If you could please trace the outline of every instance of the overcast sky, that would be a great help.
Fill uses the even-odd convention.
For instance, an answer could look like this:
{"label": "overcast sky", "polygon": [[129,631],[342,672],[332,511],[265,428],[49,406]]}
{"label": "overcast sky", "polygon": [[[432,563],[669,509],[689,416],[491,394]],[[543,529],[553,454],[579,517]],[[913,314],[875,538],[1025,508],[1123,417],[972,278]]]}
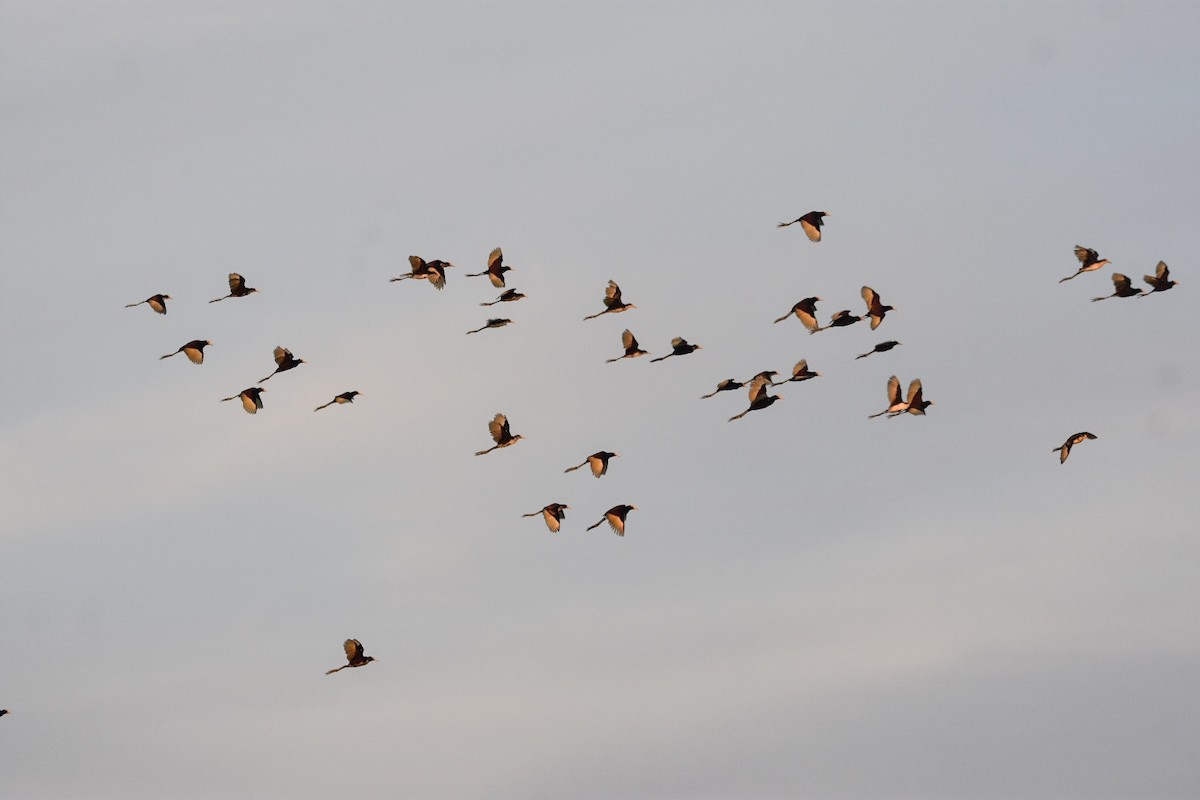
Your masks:
{"label": "overcast sky", "polygon": [[[0,2],[0,350],[5,402],[0,405],[0,708],[0,796],[16,798],[514,798],[1190,798],[1200,795],[1200,494],[1195,250],[1200,191],[1200,10],[1188,3],[335,3],[331,2]],[[772,324],[801,297],[820,295],[819,316],[861,308],[864,284],[895,308],[875,333],[865,323],[810,335],[795,318]],[[744,390],[701,400],[720,380],[790,368],[803,357],[822,377],[780,387],[781,402],[728,424],[749,402]],[[1154,297],[1088,302],[1111,291],[1114,270],[1140,280],[1163,259],[1181,285]],[[929,414],[878,420],[889,375],[923,379]],[[257,416],[223,402],[271,371],[276,344],[307,362],[271,380]],[[656,357],[679,335],[704,347],[688,357],[611,363],[627,326]],[[525,301],[482,309],[499,292],[476,273],[499,245]],[[446,288],[387,280],[407,271],[410,253],[454,262]],[[478,459],[497,411],[526,439]],[[625,538],[588,526],[619,502],[633,504]],[[353,636],[379,661],[326,677]],[[604,478],[563,470],[600,449],[620,452]],[[592,320],[611,278],[638,309]],[[1075,244],[1095,248],[1112,265],[1072,280]],[[158,357],[195,338],[212,340],[203,366]],[[828,210],[823,242],[775,223]],[[527,514],[553,501],[572,506],[557,536]],[[235,271],[260,293],[214,304]],[[1052,449],[1081,429],[1096,433],[1061,465]],[[125,306],[159,292],[172,295],[167,316]],[[492,315],[516,324],[465,337]],[[352,388],[355,404],[311,409]],[[855,360],[887,338],[902,346]]]}

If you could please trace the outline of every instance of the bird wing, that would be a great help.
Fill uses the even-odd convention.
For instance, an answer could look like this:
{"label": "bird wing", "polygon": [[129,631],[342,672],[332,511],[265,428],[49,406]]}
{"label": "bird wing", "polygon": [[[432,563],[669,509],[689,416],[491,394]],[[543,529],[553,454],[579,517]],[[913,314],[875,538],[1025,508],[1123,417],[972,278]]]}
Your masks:
{"label": "bird wing", "polygon": [[680,337],[674,337],[671,341],[671,345],[673,349],[677,349],[686,344],[686,340]]}
{"label": "bird wing", "polygon": [[638,349],[638,343],[631,330],[627,329],[622,332],[622,345],[627,352],[629,351]]}
{"label": "bird wing", "polygon": [[908,393],[908,397],[907,401],[910,407],[917,406],[920,404],[922,397],[922,385],[920,379],[915,379],[909,383]]}
{"label": "bird wing", "polygon": [[549,530],[554,533],[559,532],[561,525],[561,510],[552,505],[544,508],[542,512],[546,524]]}
{"label": "bird wing", "polygon": [[509,422],[504,414],[498,412],[488,425],[489,431],[494,441],[499,443],[509,437]]}
{"label": "bird wing", "polygon": [[1114,272],[1112,275],[1112,279],[1116,293],[1122,293],[1130,290],[1131,286],[1131,279],[1123,274]]}
{"label": "bird wing", "polygon": [[231,293],[236,293],[245,288],[245,279],[240,274],[234,273],[230,273],[228,276],[228,281]]}
{"label": "bird wing", "polygon": [[613,531],[619,536],[624,536],[625,521],[624,517],[628,510],[623,506],[617,506],[605,513],[605,517]]}
{"label": "bird wing", "polygon": [[1097,251],[1093,249],[1076,245],[1074,252],[1079,262],[1084,265],[1097,261],[1099,257]]}
{"label": "bird wing", "polygon": [[273,353],[274,359],[278,366],[288,361],[292,360],[292,355],[289,350],[281,346],[275,346]]}
{"label": "bird wing", "polygon": [[248,391],[243,391],[240,396],[243,406],[246,412],[254,415],[261,406],[261,399],[257,396],[252,394]]}
{"label": "bird wing", "polygon": [[606,294],[604,304],[610,308],[621,304],[621,289],[615,281],[610,280],[606,289]]}
{"label": "bird wing", "polygon": [[863,286],[860,293],[868,309],[868,313],[877,313],[877,310],[880,305],[877,294],[869,286]]}
{"label": "bird wing", "polygon": [[194,364],[202,364],[204,359],[203,349],[204,342],[194,341],[184,346],[182,350],[188,359]]}
{"label": "bird wing", "polygon": [[586,459],[589,465],[592,473],[596,478],[601,477],[606,471],[608,463],[607,459],[599,454],[594,454]]}
{"label": "bird wing", "polygon": [[1161,259],[1156,266],[1156,277],[1163,282],[1169,278],[1169,271],[1168,267]]}
{"label": "bird wing", "polygon": [[797,362],[792,371],[793,378],[807,372],[808,368],[806,359],[803,359]]}
{"label": "bird wing", "polygon": [[353,662],[359,660],[363,657],[363,646],[359,640],[355,639],[349,639],[344,642],[344,648],[345,654],[349,662]]}
{"label": "bird wing", "polygon": [[165,296],[161,295],[156,295],[143,302],[145,302],[150,305],[154,311],[160,314],[166,314]]}
{"label": "bird wing", "polygon": [[889,378],[887,385],[887,391],[889,407],[902,402],[901,385],[898,376],[894,375]]}
{"label": "bird wing", "polygon": [[492,273],[497,273],[502,265],[503,261],[503,255],[501,247],[497,247],[490,252],[488,259],[488,271]]}
{"label": "bird wing", "polygon": [[410,255],[408,258],[412,271],[413,275],[419,275],[427,272],[426,262],[420,256]]}
{"label": "bird wing", "polygon": [[751,404],[753,404],[766,394],[766,388],[770,383],[770,376],[760,374],[751,381],[748,393]]}
{"label": "bird wing", "polygon": [[442,290],[446,283],[445,269],[439,264],[435,266],[428,266],[429,279],[436,289]]}

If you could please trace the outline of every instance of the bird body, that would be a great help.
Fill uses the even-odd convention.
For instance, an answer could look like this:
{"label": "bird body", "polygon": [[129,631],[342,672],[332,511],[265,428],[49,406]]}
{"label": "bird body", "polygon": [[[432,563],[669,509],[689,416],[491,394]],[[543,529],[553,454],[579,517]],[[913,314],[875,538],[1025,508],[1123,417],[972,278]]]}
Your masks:
{"label": "bird body", "polygon": [[506,302],[511,302],[518,301],[526,297],[526,295],[517,291],[516,289],[509,289],[504,292],[494,301],[480,303],[481,306],[493,306],[499,303]]}
{"label": "bird body", "polygon": [[466,332],[468,335],[480,332],[487,329],[503,327],[514,322],[510,319],[492,318],[487,321],[486,324],[479,328],[471,330]]}
{"label": "bird body", "polygon": [[1179,282],[1169,279],[1169,268],[1163,261],[1159,261],[1156,267],[1155,275],[1144,275],[1144,282],[1151,286],[1150,292],[1146,292],[1144,297],[1157,292],[1167,291]]}
{"label": "bird body", "polygon": [[244,390],[237,395],[221,399],[221,402],[225,402],[240,398],[245,411],[250,414],[256,414],[258,410],[263,408],[261,393],[266,391],[266,388],[256,387],[252,387]]}
{"label": "bird body", "polygon": [[648,355],[647,351],[641,349],[636,339],[630,330],[626,329],[622,334],[622,344],[624,348],[624,355],[606,360],[606,363],[612,363],[627,358],[633,358]]}
{"label": "bird body", "polygon": [[1074,249],[1075,254],[1080,264],[1080,266],[1077,272],[1060,280],[1060,283],[1065,282],[1074,278],[1083,273],[1097,270],[1101,268],[1106,264],[1110,263],[1108,259],[1100,259],[1096,250],[1076,245]]}
{"label": "bird body", "polygon": [[856,356],[856,360],[864,358],[874,353],[879,353],[886,352],[901,344],[900,342],[892,340],[887,341],[876,344],[872,350],[866,353]]}
{"label": "bird body", "polygon": [[790,311],[774,321],[776,323],[782,322],[794,314],[810,332],[814,332],[819,329],[819,324],[816,318],[816,302],[820,301],[822,298],[814,296],[805,298],[795,304]]}
{"label": "bird body", "polygon": [[208,301],[212,303],[218,302],[233,297],[244,297],[257,292],[257,289],[246,287],[245,280],[239,273],[229,273],[228,280],[230,290],[230,294]]}
{"label": "bird body", "polygon": [[843,327],[851,325],[860,321],[864,317],[855,316],[848,310],[842,310],[833,315],[829,324],[823,327],[811,330],[810,333],[814,333],[820,330],[824,330],[834,327]]}
{"label": "bird body", "polygon": [[520,435],[512,435],[506,415],[498,412],[488,425],[489,432],[496,445],[483,451],[476,452],[476,456],[483,455],[500,448],[508,447],[524,437]]}
{"label": "bird body", "polygon": [[277,366],[274,372],[259,381],[264,382],[277,374],[294,368],[303,363],[306,363],[304,359],[297,359],[293,357],[291,351],[281,346],[274,347],[273,356]]}
{"label": "bird body", "polygon": [[680,356],[690,354],[699,349],[703,349],[701,345],[694,345],[689,343],[684,339],[680,337],[674,337],[671,342],[672,348],[672,352],[660,357],[652,358],[651,362],[657,362],[673,356]]}
{"label": "bird body", "polygon": [[160,360],[168,358],[180,353],[184,353],[191,362],[198,365],[203,363],[204,359],[204,348],[212,344],[210,340],[192,340],[178,349],[177,351],[160,356]]}
{"label": "bird body", "polygon": [[607,521],[614,532],[619,536],[623,537],[625,532],[625,525],[628,512],[632,510],[636,510],[636,506],[622,504],[615,506],[606,511],[603,517],[585,530],[591,530],[597,527],[604,522]]}
{"label": "bird body", "polygon": [[867,286],[863,286],[860,293],[867,307],[867,315],[871,321],[870,326],[873,331],[880,325],[884,318],[887,311],[893,310],[892,306],[883,304],[878,295],[874,290]]}
{"label": "bird body", "polygon": [[813,242],[819,242],[821,239],[821,228],[823,224],[823,217],[831,215],[827,212],[821,211],[811,211],[790,222],[780,223],[776,226],[780,228],[799,223],[807,236]]}
{"label": "bird body", "polygon": [[533,517],[542,515],[549,530],[553,533],[559,533],[562,521],[565,517],[565,510],[569,510],[571,506],[560,503],[551,503],[539,511],[521,515],[524,517]]}
{"label": "bird body", "polygon": [[587,457],[584,462],[572,467],[565,469],[564,472],[569,472],[577,470],[586,465],[590,467],[592,473],[597,479],[606,473],[610,459],[619,456],[617,453],[605,451],[599,451]]}
{"label": "bird body", "polygon": [[[806,359],[802,359],[796,363],[792,371],[792,376],[784,381],[780,381],[779,384],[790,382],[800,382],[821,376],[819,372],[809,370]],[[771,385],[779,385],[774,383]]]}
{"label": "bird body", "polygon": [[334,404],[343,404],[352,403],[355,397],[362,393],[356,391],[347,391],[336,396],[335,398],[328,402],[315,408],[314,412],[322,409]]}
{"label": "bird body", "polygon": [[636,307],[636,305],[623,302],[620,287],[614,281],[610,280],[608,284],[603,302],[606,310],[584,317],[584,321],[590,320],[609,313],[619,313]]}
{"label": "bird body", "polygon": [[130,308],[138,306],[142,304],[148,304],[156,313],[165,315],[167,312],[166,305],[166,301],[172,299],[170,295],[162,294],[156,294],[142,301],[132,304],[127,304],[126,307]]}
{"label": "bird body", "polygon": [[1083,431],[1072,435],[1060,446],[1052,449],[1052,452],[1058,452],[1060,455],[1060,464],[1065,463],[1073,446],[1087,440],[1099,438],[1090,432]]}
{"label": "bird body", "polygon": [[502,249],[498,247],[491,251],[489,256],[487,269],[482,273],[467,274],[466,277],[470,277],[487,276],[495,288],[503,288],[505,284],[504,272],[510,271],[511,267],[503,265],[503,256]]}
{"label": "bird body", "polygon": [[1110,295],[1093,298],[1091,302],[1095,302],[1115,297],[1129,297],[1143,295],[1143,290],[1139,288],[1133,288],[1131,279],[1123,274],[1114,272],[1111,277],[1114,285],[1114,292]]}
{"label": "bird body", "polygon": [[373,657],[363,655],[363,646],[359,640],[355,639],[347,639],[344,643],[344,650],[348,663],[339,667],[329,670],[325,674],[327,675],[332,674],[343,669],[360,667],[377,659]]}
{"label": "bird body", "polygon": [[744,386],[745,384],[731,378],[720,381],[714,391],[708,394],[701,396],[701,399],[707,399],[712,397],[721,392],[735,390]]}

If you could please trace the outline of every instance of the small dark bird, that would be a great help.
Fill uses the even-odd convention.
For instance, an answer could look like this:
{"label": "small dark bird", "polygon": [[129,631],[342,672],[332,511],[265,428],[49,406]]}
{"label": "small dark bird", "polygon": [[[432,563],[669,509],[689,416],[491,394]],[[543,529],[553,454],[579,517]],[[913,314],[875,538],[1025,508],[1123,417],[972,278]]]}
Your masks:
{"label": "small dark bird", "polygon": [[264,382],[277,374],[294,368],[303,363],[306,363],[304,359],[296,359],[289,350],[278,345],[274,350],[274,359],[277,365],[275,371],[264,378],[260,379],[260,382]]}
{"label": "small dark bird", "polygon": [[902,413],[908,409],[908,404],[904,399],[902,393],[900,379],[894,375],[888,379],[886,391],[889,405],[883,411],[868,416],[869,419],[889,414]]}
{"label": "small dark bird", "polygon": [[586,465],[590,467],[592,473],[597,479],[606,473],[610,459],[619,456],[619,454],[605,451],[599,451],[587,457],[581,464],[565,469],[565,473],[577,470]]}
{"label": "small dark bird", "polygon": [[584,321],[596,318],[605,314],[612,313],[619,313],[635,307],[636,309],[636,305],[622,302],[621,288],[611,279],[608,283],[604,300],[605,310],[585,317]]}
{"label": "small dark bird", "polygon": [[409,279],[427,279],[437,290],[443,290],[446,282],[446,268],[453,267],[452,263],[441,260],[434,260],[427,262],[421,257],[411,254],[408,259],[412,268],[410,272],[395,278],[390,279],[390,283]]}
{"label": "small dark bird", "polygon": [[630,330],[626,329],[622,334],[622,343],[625,351],[623,355],[616,358],[606,359],[606,363],[610,363],[627,358],[633,358],[648,355],[647,351],[640,349],[638,342]]}
{"label": "small dark bird", "polygon": [[1151,291],[1146,293],[1145,296],[1158,292],[1167,291],[1177,284],[1177,281],[1170,280],[1168,267],[1163,261],[1159,261],[1156,267],[1156,272],[1154,276],[1148,275],[1144,275],[1144,282],[1151,286]]}
{"label": "small dark bird", "polygon": [[570,509],[570,506],[562,503],[551,503],[539,511],[521,515],[524,517],[534,517],[542,515],[549,530],[553,533],[559,533],[562,521],[565,517],[565,511]]}
{"label": "small dark bird", "polygon": [[221,399],[221,402],[231,401],[240,398],[245,411],[250,414],[256,414],[258,410],[264,408],[260,394],[266,391],[266,388],[252,387],[244,390],[237,395]]}
{"label": "small dark bird", "polygon": [[915,415],[925,415],[926,408],[934,403],[934,401],[923,399],[923,389],[920,379],[914,379],[909,386],[907,400],[905,403],[905,408],[889,415],[889,417],[899,416],[905,412]]}
{"label": "small dark bird", "polygon": [[788,382],[800,382],[821,376],[819,372],[809,370],[806,359],[803,359],[796,363],[792,371],[792,376],[784,381],[776,382],[771,385],[781,385]]}
{"label": "small dark bird", "polygon": [[338,395],[332,400],[315,408],[314,412],[322,409],[334,404],[342,404],[353,403],[354,398],[362,393],[361,392],[355,391],[348,391]]}
{"label": "small dark bird", "polygon": [[819,330],[824,330],[835,327],[845,327],[861,321],[864,317],[856,316],[852,315],[849,310],[843,310],[836,313],[832,316],[831,321],[828,325],[809,331],[813,334]]}
{"label": "small dark bird", "polygon": [[213,303],[233,297],[244,297],[257,292],[258,290],[254,288],[250,288],[245,285],[245,280],[240,274],[234,273],[229,273],[228,279],[230,294],[215,299],[208,302]]}
{"label": "small dark bird", "polygon": [[813,242],[819,242],[821,239],[821,228],[823,224],[823,218],[831,215],[827,212],[819,211],[811,211],[790,222],[779,223],[777,227],[782,228],[796,223],[800,223],[807,237]]}
{"label": "small dark bird", "polygon": [[1083,273],[1100,269],[1106,264],[1111,263],[1106,259],[1100,259],[1096,250],[1076,245],[1074,251],[1076,256],[1081,265],[1077,272],[1060,280],[1060,283],[1065,282],[1074,278]]}
{"label": "small dark bird", "polygon": [[476,452],[476,456],[483,455],[500,448],[508,447],[524,437],[520,435],[513,436],[510,432],[509,423],[506,416],[498,412],[489,424],[488,428],[495,445],[487,450]]}
{"label": "small dark bird", "polygon": [[863,286],[861,290],[861,295],[867,307],[867,315],[871,320],[870,326],[873,331],[880,325],[884,318],[887,311],[893,310],[892,306],[883,304],[875,291],[869,287]]}
{"label": "small dark bird", "polygon": [[721,392],[735,390],[743,387],[745,384],[736,380],[731,378],[720,381],[714,391],[708,394],[701,396],[701,399],[707,399],[712,397]]}
{"label": "small dark bird", "polygon": [[363,666],[377,659],[363,655],[363,646],[359,640],[355,639],[349,639],[344,642],[344,648],[348,664],[327,671],[325,674],[329,675],[346,668],[354,668]]}
{"label": "small dark bird", "polygon": [[887,341],[876,344],[872,350],[866,353],[856,356],[856,359],[864,358],[874,353],[879,353],[886,352],[901,344],[900,342],[892,340]]}
{"label": "small dark bird", "polygon": [[513,323],[512,319],[491,318],[482,327],[465,332],[469,334],[477,333],[490,328],[500,328]]}
{"label": "small dark bird", "polygon": [[526,295],[517,291],[516,289],[509,289],[504,292],[494,301],[480,303],[481,306],[493,306],[502,302],[509,302],[518,301],[526,297]]}
{"label": "small dark bird", "polygon": [[745,382],[745,385],[749,386],[757,381],[767,384],[773,384],[775,376],[779,374],[778,371],[772,370],[765,370],[755,375]]}
{"label": "small dark bird", "polygon": [[175,352],[160,356],[160,360],[168,358],[179,353],[184,353],[191,362],[198,365],[203,363],[204,359],[204,348],[212,344],[212,342],[207,340],[193,340],[184,345]]}
{"label": "small dark bird", "polygon": [[752,411],[768,407],[778,399],[782,399],[783,395],[768,395],[767,387],[771,385],[771,376],[778,374],[772,371],[761,373],[750,382],[749,394],[750,404],[746,410],[732,417],[728,421],[739,419]]}
{"label": "small dark bird", "polygon": [[162,294],[157,294],[145,300],[132,304],[127,304],[125,307],[129,308],[138,306],[142,304],[148,304],[157,314],[167,314],[166,301],[172,299],[170,295]]}
{"label": "small dark bird", "polygon": [[9,710],[5,709],[0,709],[0,716],[2,716],[10,713]]}
{"label": "small dark bird", "polygon": [[1123,274],[1114,272],[1111,277],[1114,285],[1114,293],[1110,295],[1093,298],[1092,303],[1113,297],[1129,297],[1142,295],[1144,290],[1132,288],[1131,279]]}
{"label": "small dark bird", "polygon": [[628,512],[632,510],[636,510],[636,506],[628,505],[618,505],[609,509],[600,520],[586,529],[591,530],[597,527],[606,520],[617,535],[623,537],[625,532],[625,523]]}
{"label": "small dark bird", "polygon": [[495,288],[503,288],[505,284],[504,272],[510,271],[510,267],[503,265],[503,258],[502,249],[497,247],[489,254],[487,270],[481,273],[467,274],[466,277],[470,277],[487,276]]}
{"label": "small dark bird", "polygon": [[703,349],[701,345],[694,345],[689,343],[684,339],[680,337],[676,337],[671,340],[672,352],[666,355],[651,359],[651,363],[661,361],[673,356],[680,356],[690,354],[699,349]]}
{"label": "small dark bird", "polygon": [[822,298],[813,296],[805,298],[795,304],[789,312],[774,321],[776,323],[782,322],[790,316],[794,314],[810,332],[814,332],[819,329],[819,324],[815,316],[816,312],[815,306],[816,302],[821,301]]}
{"label": "small dark bird", "polygon": [[1065,463],[1073,446],[1090,439],[1095,439],[1099,437],[1089,432],[1084,431],[1072,435],[1059,447],[1053,448],[1051,452],[1058,452],[1060,455],[1060,464]]}

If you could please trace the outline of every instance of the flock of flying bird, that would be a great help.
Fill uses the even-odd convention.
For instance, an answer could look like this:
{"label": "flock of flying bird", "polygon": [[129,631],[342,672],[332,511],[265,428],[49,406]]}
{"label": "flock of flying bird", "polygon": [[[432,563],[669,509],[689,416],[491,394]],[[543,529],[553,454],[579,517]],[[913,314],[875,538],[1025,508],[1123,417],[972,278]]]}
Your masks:
{"label": "flock of flying bird", "polygon": [[[780,323],[794,316],[811,334],[867,321],[874,332],[893,308],[883,303],[878,293],[864,285],[860,293],[867,309],[861,316],[844,309],[834,313],[824,326],[818,321],[816,305],[823,298],[806,296],[773,322]],[[722,392],[747,389],[750,405],[730,418],[730,422],[772,405],[783,397],[768,390],[789,382],[802,382],[819,376],[803,359],[796,363],[787,379],[776,381],[777,371],[765,370],[742,382],[730,377],[719,382],[713,391],[700,397],[705,400]],[[921,379],[913,379],[904,393],[900,379],[894,374],[886,382],[887,407],[869,417],[923,416],[934,401],[925,399]],[[1150,289],[1134,288],[1129,277],[1113,272],[1114,294],[1093,298],[1093,302],[1116,297],[1144,297],[1171,289],[1177,282],[1170,279],[1167,265],[1159,261],[1154,275],[1143,276]],[[501,247],[490,252],[485,270],[466,277],[487,277],[495,288],[504,290],[494,301],[479,303],[486,307],[518,301],[527,296],[506,286],[506,274],[513,268],[505,264]],[[426,280],[440,291],[446,286],[446,270],[455,265],[445,260],[427,260],[415,255],[409,257],[410,271],[390,281]],[[487,425],[493,445],[474,454],[480,456],[511,446],[525,437],[512,433],[507,416],[498,412]],[[603,310],[583,317],[585,321],[638,308],[624,301],[619,284],[609,280],[603,300]],[[617,536],[624,536],[627,517],[635,505],[617,504],[586,529],[591,531],[606,521]],[[550,532],[557,534],[570,506],[555,501],[522,517],[542,517]],[[826,212],[812,211],[777,227],[799,224],[811,242],[820,242]],[[1076,245],[1075,254],[1081,267],[1059,282],[1065,282],[1110,263],[1094,250]],[[572,472],[587,466],[596,479],[605,475],[616,452],[598,451],[564,472]],[[261,383],[306,363],[281,346],[274,348],[275,370],[257,382]],[[343,643],[347,663],[325,673],[363,666],[376,659],[364,655],[363,646],[356,638]],[[240,399],[246,412],[252,414],[263,408],[263,386],[251,386],[221,401]],[[609,363],[647,355],[630,329],[621,332],[622,354],[605,360]],[[208,340],[194,340],[159,358],[166,359],[182,352],[193,364],[203,364],[205,347],[213,343]],[[255,292],[238,273],[229,274],[229,294],[213,299],[210,303],[249,296]],[[649,360],[654,362],[694,353],[703,347],[676,336],[671,343],[671,352]],[[1064,464],[1073,446],[1097,436],[1085,430],[1072,435],[1054,450]],[[146,305],[159,314],[167,314],[168,294],[157,294],[126,307]],[[331,405],[352,403],[361,392],[347,390],[313,410],[318,411]],[[513,319],[489,318],[483,326],[465,332],[469,335],[512,324]],[[886,339],[855,359],[893,350],[900,342]]]}

